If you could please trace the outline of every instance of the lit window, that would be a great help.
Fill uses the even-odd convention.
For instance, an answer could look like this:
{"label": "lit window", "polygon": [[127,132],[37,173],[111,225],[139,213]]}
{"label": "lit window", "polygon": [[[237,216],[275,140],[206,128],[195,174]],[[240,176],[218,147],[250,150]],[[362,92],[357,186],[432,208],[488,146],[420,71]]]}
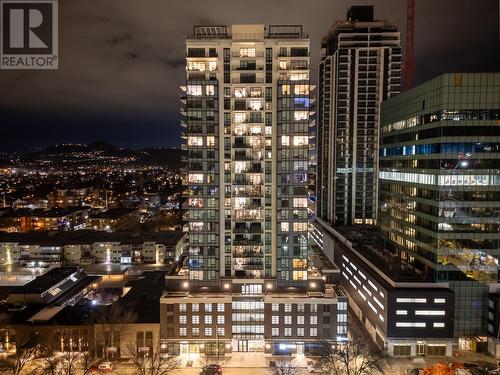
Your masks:
{"label": "lit window", "polygon": [[293,198],[293,207],[296,208],[307,208],[308,203],[307,202],[307,198]]}
{"label": "lit window", "polygon": [[310,328],[310,336],[312,337],[316,337],[317,335],[317,328]]}
{"label": "lit window", "polygon": [[284,311],[287,312],[291,312],[292,310],[292,305],[290,304],[285,304],[284,307]]}
{"label": "lit window", "polygon": [[262,97],[262,88],[258,87],[252,87],[250,90],[250,97]]}
{"label": "lit window", "polygon": [[209,96],[214,96],[215,94],[215,86],[213,85],[206,85],[206,95]]}
{"label": "lit window", "polygon": [[445,315],[445,311],[443,310],[416,310],[415,313],[415,315],[426,316],[443,316]]}
{"label": "lit window", "polygon": [[279,324],[279,316],[275,315],[273,315],[272,318],[272,324],[276,324],[275,325]]}
{"label": "lit window", "polygon": [[290,95],[291,93],[290,85],[282,85],[282,95]]}
{"label": "lit window", "polygon": [[304,325],[304,316],[300,315],[298,316],[297,317],[297,324],[300,325]]}
{"label": "lit window", "polygon": [[284,324],[287,325],[291,325],[292,323],[292,317],[290,316],[284,316]]}
{"label": "lit window", "polygon": [[427,303],[427,299],[425,298],[396,298],[396,302],[399,303]]}
{"label": "lit window", "polygon": [[297,121],[308,120],[309,116],[309,112],[307,111],[294,111],[294,120]]}
{"label": "lit window", "polygon": [[256,49],[254,48],[240,48],[239,55],[240,53],[240,57],[255,57],[256,55]]}
{"label": "lit window", "polygon": [[279,304],[272,304],[272,311],[279,311]]}
{"label": "lit window", "polygon": [[285,60],[280,60],[279,63],[279,68],[285,70],[287,69],[287,61]]}
{"label": "lit window", "polygon": [[224,304],[219,303],[218,305],[217,303],[217,311],[220,312],[224,312]]}
{"label": "lit window", "polygon": [[199,327],[193,327],[192,330],[192,335],[195,336],[199,336]]}
{"label": "lit window", "polygon": [[294,270],[292,276],[293,280],[307,280],[307,271],[298,271]]}
{"label": "lit window", "polygon": [[446,301],[446,299],[444,298],[434,298],[434,303],[439,304],[445,303]]}
{"label": "lit window", "polygon": [[195,324],[199,324],[199,315],[193,315],[192,318],[192,323]]}
{"label": "lit window", "polygon": [[290,337],[292,334],[292,329],[290,328],[284,328],[284,336],[286,337]]}
{"label": "lit window", "polygon": [[282,222],[281,225],[281,231],[284,232],[288,232],[289,230],[289,223],[287,222]]}
{"label": "lit window", "polygon": [[293,231],[296,232],[307,232],[308,230],[308,224],[306,223],[294,222],[293,225]]}
{"label": "lit window", "polygon": [[205,318],[205,324],[212,324],[212,316],[210,315],[206,315]]}
{"label": "lit window", "polygon": [[249,102],[249,106],[251,110],[258,111],[262,109],[262,101],[260,100],[250,100]]}
{"label": "lit window", "polygon": [[337,334],[347,334],[347,326],[343,325],[341,326],[337,326]]}
{"label": "lit window", "polygon": [[407,310],[396,310],[396,315],[407,315]]}
{"label": "lit window", "polygon": [[215,145],[215,137],[213,136],[207,136],[207,146],[212,147]]}
{"label": "lit window", "polygon": [[206,327],[205,330],[205,336],[212,336],[212,328],[210,327]]}
{"label": "lit window", "polygon": [[299,327],[298,329],[297,327],[297,336],[302,337],[304,336],[304,329],[303,327]]}
{"label": "lit window", "polygon": [[403,328],[411,327],[420,328],[424,328],[426,327],[426,323],[424,322],[396,322],[396,327],[405,327]]}
{"label": "lit window", "polygon": [[224,327],[219,327],[218,326],[217,331],[218,336],[223,336],[225,335],[225,331]]}
{"label": "lit window", "polygon": [[281,142],[282,146],[289,146],[289,143],[290,137],[286,135],[282,135],[281,138]]}
{"label": "lit window", "polygon": [[201,96],[202,94],[202,85],[187,85],[187,93],[188,95],[197,96]]}
{"label": "lit window", "polygon": [[293,73],[290,75],[290,79],[291,81],[302,80],[308,80],[309,78],[309,77],[308,73]]}
{"label": "lit window", "polygon": [[317,316],[310,316],[310,325],[317,325]]}
{"label": "lit window", "polygon": [[234,115],[234,120],[236,124],[242,123],[246,122],[246,113],[244,112],[235,112]]}
{"label": "lit window", "polygon": [[224,315],[218,315],[217,318],[217,324],[224,324],[225,319]]}
{"label": "lit window", "polygon": [[180,304],[179,305],[179,311],[182,312],[186,312],[186,304],[182,303]]}
{"label": "lit window", "polygon": [[203,181],[203,174],[189,174],[188,177],[188,182],[191,183],[202,183]]}
{"label": "lit window", "polygon": [[201,61],[189,61],[188,64],[188,70],[191,71],[201,71],[201,72],[205,71],[205,62]]}
{"label": "lit window", "polygon": [[308,145],[308,136],[294,136],[293,139],[293,146],[301,146]]}
{"label": "lit window", "polygon": [[184,315],[180,315],[179,318],[179,324],[187,324],[187,317]]}
{"label": "lit window", "polygon": [[187,336],[187,328],[185,327],[180,327],[179,332],[179,336]]}
{"label": "lit window", "polygon": [[247,88],[235,88],[234,91],[234,97],[238,98],[242,98],[247,96],[246,89]]}
{"label": "lit window", "polygon": [[217,68],[217,62],[215,61],[210,61],[209,64],[209,71],[215,71]]}
{"label": "lit window", "polygon": [[211,312],[212,310],[212,304],[208,304],[210,303],[206,304],[205,305],[205,312]]}
{"label": "lit window", "polygon": [[203,146],[203,137],[201,137],[191,136],[187,138],[187,142],[188,146]]}
{"label": "lit window", "polygon": [[279,328],[272,328],[272,336],[279,336]]}
{"label": "lit window", "polygon": [[297,95],[309,95],[309,85],[295,85],[294,88],[294,94]]}
{"label": "lit window", "polygon": [[434,328],[443,328],[445,327],[445,323],[441,322],[434,322],[433,325]]}

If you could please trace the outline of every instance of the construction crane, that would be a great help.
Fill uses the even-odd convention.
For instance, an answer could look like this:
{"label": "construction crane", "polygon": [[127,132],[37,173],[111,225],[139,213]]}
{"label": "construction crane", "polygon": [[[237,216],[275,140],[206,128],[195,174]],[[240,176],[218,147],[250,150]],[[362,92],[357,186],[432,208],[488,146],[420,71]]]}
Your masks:
{"label": "construction crane", "polygon": [[405,69],[404,86],[405,91],[409,89],[413,86],[414,60],[414,36],[415,14],[415,0],[407,0],[407,21],[406,44]]}

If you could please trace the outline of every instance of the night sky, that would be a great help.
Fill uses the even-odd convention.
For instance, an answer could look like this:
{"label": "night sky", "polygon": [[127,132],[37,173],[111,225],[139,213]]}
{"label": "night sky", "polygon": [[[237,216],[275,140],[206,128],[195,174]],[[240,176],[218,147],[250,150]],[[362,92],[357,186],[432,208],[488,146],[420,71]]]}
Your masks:
{"label": "night sky", "polygon": [[[0,152],[65,142],[90,142],[96,140],[106,140],[114,144],[132,147],[175,146],[180,144],[179,86],[184,78],[184,42],[193,25],[208,24],[259,23],[266,24],[303,24],[311,39],[313,72],[311,81],[316,82],[320,40],[334,21],[345,18],[346,10],[350,5],[375,5],[375,18],[395,22],[402,32],[403,42],[405,37],[406,0],[353,1],[335,0],[192,0],[184,1],[162,0],[59,0],[59,71],[0,71]],[[498,24],[498,0],[416,0],[415,79],[417,83],[447,71],[500,71]]]}

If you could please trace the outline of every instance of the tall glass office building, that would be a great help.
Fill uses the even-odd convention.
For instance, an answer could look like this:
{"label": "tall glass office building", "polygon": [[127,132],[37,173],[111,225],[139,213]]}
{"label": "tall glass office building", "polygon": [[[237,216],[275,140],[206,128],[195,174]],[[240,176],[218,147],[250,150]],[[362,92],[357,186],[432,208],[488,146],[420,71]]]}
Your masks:
{"label": "tall glass office building", "polygon": [[[455,335],[461,338],[470,335],[487,335],[488,285],[499,281],[500,229],[500,73],[443,74],[442,75],[382,103],[381,120],[378,227],[389,248],[399,255],[401,261],[411,266],[425,279],[448,283],[455,294]],[[462,339],[459,344],[466,346],[468,341]]]}

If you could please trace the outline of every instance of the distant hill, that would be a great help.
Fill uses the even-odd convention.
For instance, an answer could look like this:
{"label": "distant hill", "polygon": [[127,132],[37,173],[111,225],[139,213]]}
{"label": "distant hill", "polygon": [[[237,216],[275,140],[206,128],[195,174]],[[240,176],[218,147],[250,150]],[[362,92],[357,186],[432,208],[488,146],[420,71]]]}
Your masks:
{"label": "distant hill", "polygon": [[33,161],[42,158],[53,159],[56,163],[59,157],[64,155],[65,160],[71,159],[84,161],[86,159],[82,155],[88,153],[89,155],[98,152],[101,156],[114,157],[129,157],[134,158],[136,163],[152,165],[166,165],[172,168],[179,168],[181,165],[181,150],[174,148],[151,148],[138,150],[134,150],[126,148],[117,147],[110,143],[105,141],[98,141],[87,144],[64,144],[52,145],[38,151],[29,153],[24,155],[26,159]]}

